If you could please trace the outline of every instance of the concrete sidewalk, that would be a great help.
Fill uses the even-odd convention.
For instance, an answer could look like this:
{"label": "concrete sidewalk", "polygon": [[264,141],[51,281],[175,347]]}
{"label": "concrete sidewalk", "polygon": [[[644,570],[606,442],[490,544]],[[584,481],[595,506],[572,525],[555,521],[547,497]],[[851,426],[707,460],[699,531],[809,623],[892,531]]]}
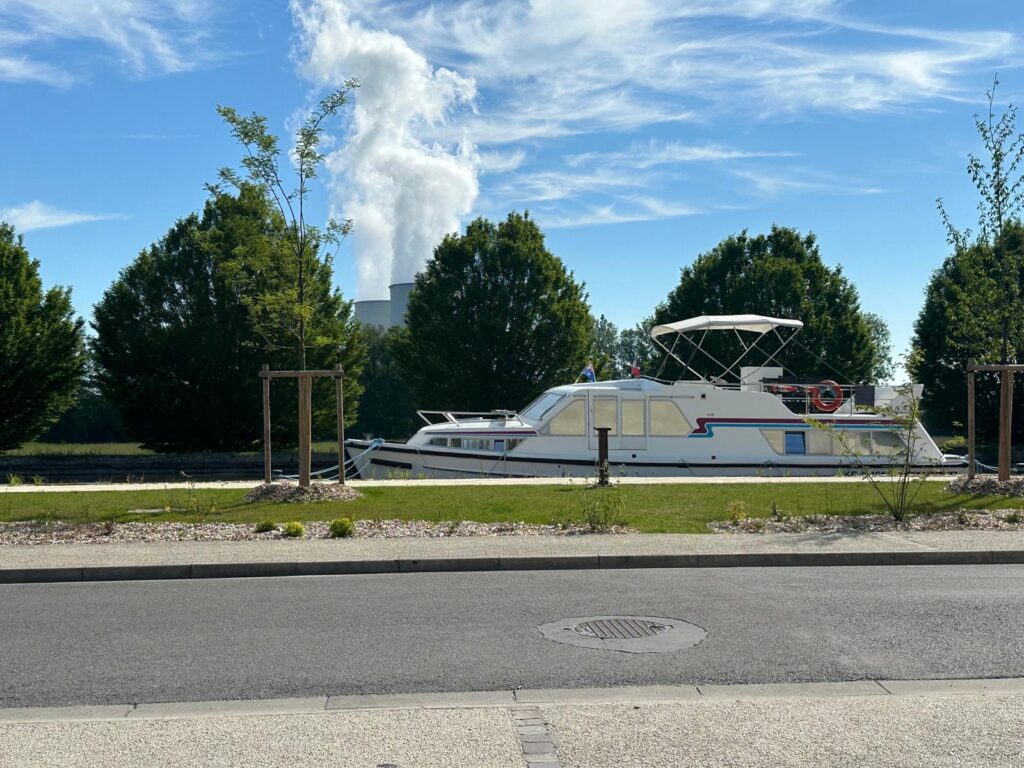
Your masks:
{"label": "concrete sidewalk", "polygon": [[[262,484],[261,480],[246,481],[216,481],[187,484],[182,482],[59,484],[27,484],[2,486],[2,492],[19,493],[51,493],[117,491],[141,491],[194,488],[199,489],[250,489]],[[581,485],[587,482],[592,482],[593,478],[546,477],[542,478],[494,478],[351,480],[347,483],[355,488],[373,487],[492,486]],[[614,482],[624,485],[690,485],[713,484],[788,484],[827,483],[834,484],[867,483],[866,479],[858,474],[853,476],[803,477],[632,477],[614,478]],[[956,475],[935,475],[924,478],[928,482],[950,482]]]}
{"label": "concrete sidewalk", "polygon": [[660,534],[363,539],[69,544],[0,546],[0,583],[129,579],[153,579],[453,571],[683,567],[995,564],[1024,563],[1024,531],[978,531],[824,534]]}
{"label": "concrete sidewalk", "polygon": [[608,768],[624,766],[866,766],[1019,766],[1024,758],[1024,679],[980,680],[866,681],[839,683],[477,692],[446,694],[322,697],[306,699],[179,703],[0,711],[0,751],[5,767],[66,766],[249,766],[405,768]]}

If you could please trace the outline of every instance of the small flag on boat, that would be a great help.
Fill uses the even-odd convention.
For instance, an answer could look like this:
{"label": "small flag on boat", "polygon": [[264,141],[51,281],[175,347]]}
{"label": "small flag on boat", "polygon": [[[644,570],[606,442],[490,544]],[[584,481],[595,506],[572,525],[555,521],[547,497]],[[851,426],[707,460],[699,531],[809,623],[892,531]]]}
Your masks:
{"label": "small flag on boat", "polygon": [[638,378],[641,372],[639,356],[635,357],[631,367],[631,374],[633,378]]}
{"label": "small flag on boat", "polygon": [[588,362],[577,378],[583,378],[591,382],[596,382],[596,374],[592,362]]}

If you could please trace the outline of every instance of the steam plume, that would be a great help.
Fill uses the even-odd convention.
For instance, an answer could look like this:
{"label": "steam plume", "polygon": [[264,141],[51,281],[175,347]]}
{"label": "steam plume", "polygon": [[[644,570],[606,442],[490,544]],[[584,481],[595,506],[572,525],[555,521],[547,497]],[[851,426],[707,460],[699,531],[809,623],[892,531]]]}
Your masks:
{"label": "steam plume", "polygon": [[456,108],[469,105],[476,93],[475,82],[445,68],[433,69],[422,55],[413,50],[403,39],[386,31],[369,29],[350,16],[350,3],[343,0],[293,0],[292,11],[300,35],[299,59],[301,72],[316,84],[336,88],[348,78],[357,77],[362,84],[354,96],[351,134],[340,148],[328,156],[327,165],[332,175],[332,204],[355,221],[354,251],[359,269],[358,299],[387,299],[389,283],[409,281],[429,257],[442,236],[459,228],[460,219],[469,213],[478,194],[476,151],[467,140],[455,148],[422,138],[445,122]]}

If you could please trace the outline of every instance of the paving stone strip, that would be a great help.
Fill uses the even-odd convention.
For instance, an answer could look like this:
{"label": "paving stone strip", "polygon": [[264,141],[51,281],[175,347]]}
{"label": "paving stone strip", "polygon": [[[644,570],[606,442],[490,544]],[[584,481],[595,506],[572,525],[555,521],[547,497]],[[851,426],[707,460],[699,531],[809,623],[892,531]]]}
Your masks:
{"label": "paving stone strip", "polygon": [[527,767],[537,766],[539,768],[560,768],[557,752],[548,730],[546,722],[538,706],[534,705],[514,705],[510,710],[523,754]]}

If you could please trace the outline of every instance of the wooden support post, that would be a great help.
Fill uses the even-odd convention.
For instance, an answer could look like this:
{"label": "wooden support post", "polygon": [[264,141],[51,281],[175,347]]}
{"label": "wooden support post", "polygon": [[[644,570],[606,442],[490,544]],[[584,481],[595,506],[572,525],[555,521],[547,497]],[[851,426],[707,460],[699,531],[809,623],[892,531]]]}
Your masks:
{"label": "wooden support post", "polygon": [[311,487],[311,434],[312,430],[311,419],[311,400],[312,378],[308,376],[298,376],[299,418],[299,486],[305,488]]}
{"label": "wooden support post", "polygon": [[264,483],[272,483],[271,423],[270,408],[270,379],[265,375],[269,370],[269,364],[264,364],[260,367],[264,375],[262,379],[263,423],[264,461]]}
{"label": "wooden support post", "polygon": [[974,368],[976,362],[973,358],[968,361],[967,386],[967,408],[968,478],[973,479],[976,473],[976,443],[975,400],[976,375]]}
{"label": "wooden support post", "polygon": [[336,383],[336,401],[338,461],[339,470],[338,477],[339,484],[345,485],[345,453],[344,444],[345,440],[344,423],[344,402],[342,365],[338,364],[334,367],[337,372]]}
{"label": "wooden support post", "polygon": [[999,445],[998,478],[1002,481],[1008,480],[1010,476],[1012,405],[1013,379],[1013,371],[1005,369],[1001,371],[1001,386],[999,432]]}

